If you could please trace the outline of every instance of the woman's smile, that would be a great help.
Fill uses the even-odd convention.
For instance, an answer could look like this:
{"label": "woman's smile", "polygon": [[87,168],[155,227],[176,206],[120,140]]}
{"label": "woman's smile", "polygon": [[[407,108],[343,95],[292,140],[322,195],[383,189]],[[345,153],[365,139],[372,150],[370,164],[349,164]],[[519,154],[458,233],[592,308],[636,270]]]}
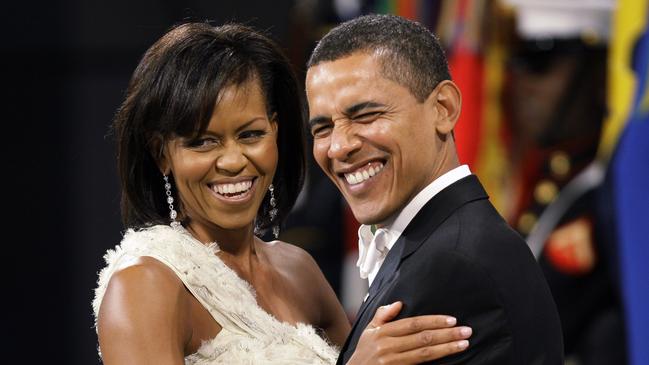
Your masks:
{"label": "woman's smile", "polygon": [[215,197],[221,201],[230,204],[238,204],[247,203],[252,197],[255,191],[257,178],[255,177],[252,177],[239,179],[229,182],[221,182],[209,183],[208,186]]}

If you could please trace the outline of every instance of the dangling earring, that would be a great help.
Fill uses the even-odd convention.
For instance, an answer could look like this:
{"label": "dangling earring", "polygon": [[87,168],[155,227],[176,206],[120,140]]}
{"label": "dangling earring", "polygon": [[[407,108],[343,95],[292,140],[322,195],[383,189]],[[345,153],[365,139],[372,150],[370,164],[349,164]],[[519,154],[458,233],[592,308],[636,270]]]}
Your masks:
{"label": "dangling earring", "polygon": [[[270,219],[271,224],[275,219],[276,216],[278,212],[278,210],[275,205],[277,205],[274,193],[274,185],[271,183],[269,187],[270,195],[270,202],[271,210],[269,211]],[[273,234],[276,239],[278,238],[279,234],[279,229],[280,229],[278,224],[275,224],[272,228]]]}
{"label": "dangling earring", "polygon": [[170,214],[169,214],[171,221],[170,226],[174,228],[180,227],[180,223],[176,221],[177,213],[173,205],[174,199],[172,196],[171,188],[171,184],[169,182],[168,176],[164,173],[163,178],[165,182],[164,189],[165,187],[165,192],[167,197],[166,201],[169,205]]}

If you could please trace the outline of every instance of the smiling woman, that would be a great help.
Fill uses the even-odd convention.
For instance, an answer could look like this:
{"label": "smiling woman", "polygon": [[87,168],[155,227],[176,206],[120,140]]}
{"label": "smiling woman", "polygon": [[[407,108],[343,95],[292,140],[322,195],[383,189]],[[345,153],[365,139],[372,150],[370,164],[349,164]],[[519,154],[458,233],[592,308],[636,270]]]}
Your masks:
{"label": "smiling woman", "polygon": [[[261,364],[331,364],[337,361],[337,347],[342,345],[350,329],[347,317],[316,263],[304,250],[280,241],[264,242],[255,233],[272,227],[274,232],[293,205],[301,187],[305,168],[303,99],[288,61],[271,40],[249,28],[233,24],[216,27],[202,23],[190,23],[173,28],[147,51],[132,77],[125,100],[115,118],[124,223],[128,229],[121,243],[105,255],[107,266],[101,271],[93,305],[103,364]],[[387,355],[398,363],[416,363],[462,350],[457,341],[467,337],[445,316],[428,316],[385,323],[399,313],[399,304],[379,312],[368,330],[366,345],[358,347],[370,362]]]}
{"label": "smiling woman", "polygon": [[[129,229],[121,245],[107,255],[107,266],[101,273],[94,304],[99,341],[104,363],[180,363],[185,356],[187,362],[231,363],[251,350],[267,350],[251,360],[285,362],[287,358],[303,363],[331,363],[338,356],[332,344],[341,344],[350,327],[332,291],[312,259],[301,249],[278,241],[267,244],[253,234],[278,224],[291,208],[300,189],[304,175],[303,126],[303,105],[297,82],[288,62],[273,42],[249,28],[233,24],[217,27],[206,24],[183,24],[171,30],[147,51],[130,82],[125,101],[117,113],[114,126],[117,136],[124,223]],[[324,329],[325,339],[315,334],[315,326]],[[305,293],[302,300],[293,298],[295,292]]]}
{"label": "smiling woman", "polygon": [[[173,171],[174,181],[179,194],[183,197],[184,216],[189,217],[188,227],[204,235],[208,235],[204,226],[217,226],[224,229],[238,229],[246,226],[255,219],[258,209],[266,195],[271,184],[278,160],[277,133],[277,122],[268,115],[265,98],[259,80],[256,76],[240,85],[229,85],[222,91],[205,131],[196,136],[172,138],[165,143],[159,165],[165,175]],[[280,188],[274,189],[273,194]]]}
{"label": "smiling woman", "polygon": [[[275,191],[278,213],[275,220],[280,221],[289,212],[302,185],[305,164],[303,134],[304,107],[294,74],[289,63],[275,44],[265,37],[239,25],[227,25],[216,28],[206,24],[185,24],[173,29],[152,46],[143,57],[131,80],[126,99],[115,118],[115,128],[118,139],[118,160],[123,190],[122,209],[125,225],[139,227],[153,223],[168,223],[167,204],[158,198],[165,193],[159,177],[164,172],[160,164],[170,141],[180,142],[198,151],[219,140],[207,127],[216,128],[219,124],[214,113],[215,109],[232,108],[245,106],[224,106],[223,99],[238,97],[238,103],[247,102],[248,93],[257,93],[256,116],[283,125],[276,132],[276,147],[280,155],[275,173]],[[265,197],[256,222],[262,228],[269,228],[270,195]],[[254,132],[242,131],[242,136],[249,136]],[[244,123],[253,120],[237,120]]]}

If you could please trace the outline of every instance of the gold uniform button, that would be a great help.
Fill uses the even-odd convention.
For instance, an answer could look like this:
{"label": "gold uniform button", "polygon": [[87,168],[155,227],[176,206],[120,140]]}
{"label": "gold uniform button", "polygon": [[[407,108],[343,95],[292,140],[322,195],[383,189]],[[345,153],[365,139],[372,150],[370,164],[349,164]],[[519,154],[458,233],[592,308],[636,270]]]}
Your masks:
{"label": "gold uniform button", "polygon": [[526,234],[530,233],[537,221],[537,217],[534,213],[528,212],[526,212],[520,216],[518,220],[517,227],[519,232]]}
{"label": "gold uniform button", "polygon": [[554,200],[558,193],[558,189],[555,183],[549,180],[543,180],[535,186],[534,194],[535,200],[540,204],[545,205],[549,204],[553,200]]}
{"label": "gold uniform button", "polygon": [[552,154],[550,161],[550,169],[553,175],[557,177],[565,177],[570,171],[571,166],[569,156],[564,152],[559,151]]}

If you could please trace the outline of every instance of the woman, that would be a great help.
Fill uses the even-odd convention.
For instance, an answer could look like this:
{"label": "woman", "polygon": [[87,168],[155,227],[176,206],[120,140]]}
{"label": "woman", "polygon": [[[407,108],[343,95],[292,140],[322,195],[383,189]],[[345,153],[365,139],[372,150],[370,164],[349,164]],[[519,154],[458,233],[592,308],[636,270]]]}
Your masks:
{"label": "woman", "polygon": [[[351,327],[334,293],[312,258],[304,250],[280,241],[265,242],[256,237],[254,232],[276,228],[294,203],[304,177],[303,105],[296,79],[285,57],[271,40],[242,25],[213,26],[197,23],[178,26],[165,35],[146,52],[131,80],[125,100],[115,119],[124,224],[129,228],[121,244],[106,255],[107,267],[101,272],[93,306],[104,364],[143,363],[170,364],[232,364],[237,363],[332,364]],[[399,303],[378,313],[359,346],[351,365],[383,359],[402,363],[428,361],[461,350],[463,337],[447,316],[428,316],[385,323],[399,311]]]}

